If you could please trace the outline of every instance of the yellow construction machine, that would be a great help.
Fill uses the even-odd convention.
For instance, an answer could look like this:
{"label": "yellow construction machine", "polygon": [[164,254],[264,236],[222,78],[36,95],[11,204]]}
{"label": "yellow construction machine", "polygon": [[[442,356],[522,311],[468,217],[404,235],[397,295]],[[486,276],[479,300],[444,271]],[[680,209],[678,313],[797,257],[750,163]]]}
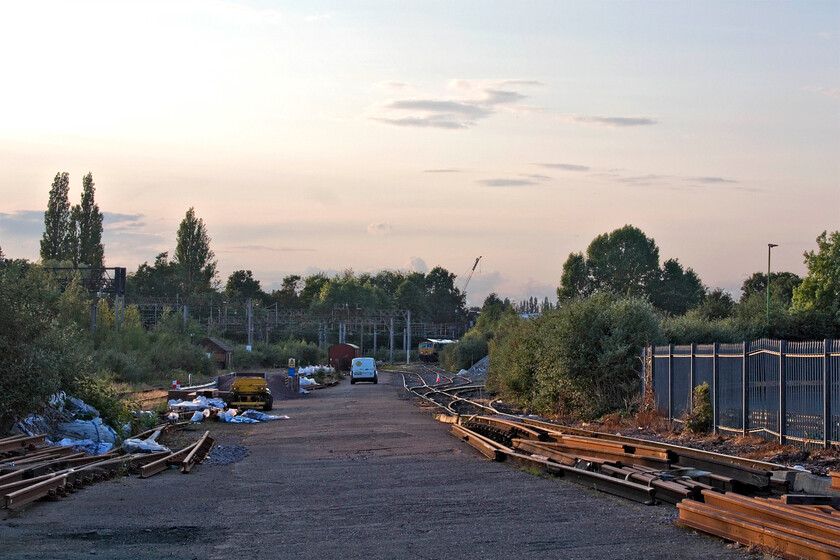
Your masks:
{"label": "yellow construction machine", "polygon": [[266,411],[272,410],[273,402],[273,397],[264,377],[237,377],[233,383],[229,395],[225,400],[229,406],[239,408],[261,408]]}

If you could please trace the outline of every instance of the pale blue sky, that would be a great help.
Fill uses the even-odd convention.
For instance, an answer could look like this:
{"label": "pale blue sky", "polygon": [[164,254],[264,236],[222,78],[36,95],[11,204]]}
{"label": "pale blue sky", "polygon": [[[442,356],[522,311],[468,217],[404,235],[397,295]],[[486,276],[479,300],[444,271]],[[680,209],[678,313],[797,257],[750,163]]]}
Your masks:
{"label": "pale blue sky", "polygon": [[351,2],[48,2],[0,1],[0,55],[3,67],[0,110],[0,244],[7,256],[36,259],[50,183],[58,170],[71,173],[71,203],[79,200],[82,175],[93,171],[97,200],[106,217],[104,238],[107,265],[135,268],[162,251],[173,251],[176,227],[190,205],[206,221],[223,280],[235,269],[250,269],[268,290],[287,275],[317,271],[444,268],[463,276],[479,254],[484,257],[470,285],[469,302],[479,305],[489,291],[513,298],[553,296],[568,253],[584,250],[593,237],[631,223],[656,240],[662,259],[673,258],[696,270],[706,285],[736,291],[745,277],[766,267],[766,243],[774,242],[773,269],[805,274],[802,252],[813,249],[819,232],[840,229],[840,2],[628,2]]}

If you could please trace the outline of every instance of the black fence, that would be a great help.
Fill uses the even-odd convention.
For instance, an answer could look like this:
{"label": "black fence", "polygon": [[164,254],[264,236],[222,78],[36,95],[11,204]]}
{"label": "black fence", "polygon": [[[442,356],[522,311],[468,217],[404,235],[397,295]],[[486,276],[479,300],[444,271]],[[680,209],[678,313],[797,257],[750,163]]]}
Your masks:
{"label": "black fence", "polygon": [[710,386],[714,430],[760,435],[787,443],[828,446],[840,444],[840,345],[837,340],[798,342],[764,339],[745,343],[647,347],[643,354],[644,379],[653,391],[656,407],[660,415],[680,423],[693,408],[693,389],[705,382]]}

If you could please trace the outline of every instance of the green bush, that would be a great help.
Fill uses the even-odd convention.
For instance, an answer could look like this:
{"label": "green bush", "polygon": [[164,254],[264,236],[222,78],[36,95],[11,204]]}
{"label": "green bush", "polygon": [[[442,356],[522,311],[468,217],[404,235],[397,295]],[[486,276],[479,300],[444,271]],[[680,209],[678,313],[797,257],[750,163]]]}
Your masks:
{"label": "green bush", "polygon": [[322,364],[326,362],[326,354],[318,348],[316,344],[289,339],[275,344],[255,343],[249,353],[245,345],[238,345],[234,347],[233,358],[233,369],[286,368],[290,358],[295,358],[297,367],[301,367]]}
{"label": "green bush", "polygon": [[440,365],[445,369],[455,372],[465,369],[469,369],[474,363],[488,355],[488,342],[493,338],[493,333],[474,333],[471,331],[457,343],[446,346],[440,354]]}
{"label": "green bush", "polygon": [[668,343],[681,345],[695,343],[700,344],[740,342],[744,339],[745,332],[742,324],[733,318],[727,318],[715,320],[706,319],[698,310],[692,310],[684,315],[672,317],[667,317],[662,320],[662,329],[664,338]]}
{"label": "green bush", "polygon": [[70,320],[64,322],[57,312],[59,291],[51,279],[41,268],[22,261],[6,261],[0,268],[0,352],[0,433],[4,432],[16,418],[35,412],[40,412],[51,394],[71,387],[73,376],[92,371],[91,346],[81,330]]}
{"label": "green bush", "polygon": [[710,388],[707,382],[694,388],[693,395],[693,400],[694,404],[691,411],[684,419],[685,429],[691,432],[696,433],[704,432],[708,431],[712,424],[713,416]]}
{"label": "green bush", "polygon": [[71,391],[72,395],[98,410],[103,422],[116,429],[119,434],[121,426],[131,420],[133,416],[132,410],[137,407],[136,403],[121,397],[119,389],[112,374],[106,373],[95,375],[80,376],[75,379]]}
{"label": "green bush", "polygon": [[659,319],[651,305],[641,299],[621,298],[608,294],[598,294],[589,298],[569,300],[560,308],[546,312],[541,317],[528,321],[508,321],[490,345],[490,366],[488,372],[488,386],[500,391],[504,397],[515,399],[536,412],[578,418],[596,418],[610,412],[628,409],[638,396],[640,383],[638,358],[640,349],[660,339]]}

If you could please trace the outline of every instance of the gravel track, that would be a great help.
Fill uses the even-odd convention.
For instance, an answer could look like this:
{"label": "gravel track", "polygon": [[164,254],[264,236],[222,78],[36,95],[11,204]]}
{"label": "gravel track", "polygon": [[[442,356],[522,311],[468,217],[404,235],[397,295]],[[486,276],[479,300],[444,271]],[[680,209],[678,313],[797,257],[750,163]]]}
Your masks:
{"label": "gravel track", "polygon": [[196,429],[196,437],[209,428],[220,449],[186,476],[171,470],[149,479],[127,478],[95,484],[57,502],[38,502],[18,513],[0,510],[0,559],[148,558],[213,559],[250,558],[363,559],[494,559],[531,558],[600,559],[742,559],[748,557],[718,540],[674,526],[675,508],[667,505],[650,507],[599,494],[562,480],[531,474],[502,463],[490,462],[449,434],[449,426],[437,422],[403,390],[401,376],[380,372],[380,384],[350,384],[346,379],[337,386],[298,399],[275,401],[274,414],[288,414],[291,419],[248,425],[211,423]]}

